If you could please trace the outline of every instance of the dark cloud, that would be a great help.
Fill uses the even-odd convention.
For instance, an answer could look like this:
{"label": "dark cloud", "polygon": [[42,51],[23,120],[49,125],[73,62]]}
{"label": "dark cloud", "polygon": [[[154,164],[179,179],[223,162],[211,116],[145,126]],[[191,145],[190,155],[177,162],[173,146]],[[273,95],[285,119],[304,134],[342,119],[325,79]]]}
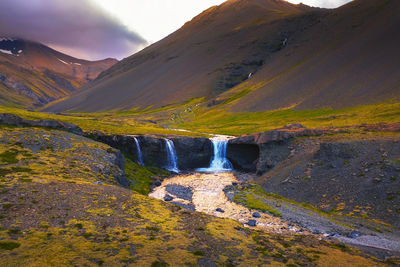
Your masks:
{"label": "dark cloud", "polygon": [[62,50],[78,57],[90,59],[98,59],[108,57],[122,58],[130,55],[138,49],[146,45],[146,41],[137,34],[131,31],[117,20],[100,8],[88,0],[0,0],[0,36],[18,37],[40,42],[50,45],[54,48]]}

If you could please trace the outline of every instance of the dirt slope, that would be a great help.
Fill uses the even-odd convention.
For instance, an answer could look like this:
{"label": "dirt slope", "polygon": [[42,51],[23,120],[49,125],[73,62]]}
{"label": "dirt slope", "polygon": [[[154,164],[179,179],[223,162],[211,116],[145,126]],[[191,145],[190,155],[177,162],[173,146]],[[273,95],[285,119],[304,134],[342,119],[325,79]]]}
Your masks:
{"label": "dirt slope", "polygon": [[[400,54],[397,49],[400,45],[400,38],[397,33],[400,23],[397,14],[400,9],[400,2],[393,0],[355,1],[340,8],[331,10],[311,8],[303,5],[294,5],[280,0],[230,0],[219,6],[208,9],[168,37],[119,63],[102,74],[83,91],[47,109],[52,111],[69,110],[98,111],[152,106],[157,107],[198,97],[222,100],[238,94],[237,100],[231,111],[260,111],[288,107],[305,109],[328,106],[333,108],[371,103],[398,97],[400,93],[400,70],[397,65],[400,59]],[[252,78],[247,80],[251,72]]]}

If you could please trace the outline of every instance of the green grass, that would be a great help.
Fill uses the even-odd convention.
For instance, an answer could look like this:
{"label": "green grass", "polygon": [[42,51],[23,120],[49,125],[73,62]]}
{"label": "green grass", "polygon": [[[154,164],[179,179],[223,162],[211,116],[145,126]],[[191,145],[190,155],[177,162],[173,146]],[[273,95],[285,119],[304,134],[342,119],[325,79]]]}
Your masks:
{"label": "green grass", "polygon": [[[381,122],[391,123],[400,121],[400,102],[390,102],[339,109],[326,108],[322,109],[306,110],[285,109],[262,112],[233,112],[229,111],[230,104],[250,92],[246,88],[233,94],[219,105],[212,107],[206,107],[200,104],[204,103],[205,99],[194,99],[178,104],[173,104],[155,109],[150,108],[139,110],[135,109],[127,111],[94,113],[75,113],[65,116],[36,112],[32,112],[20,109],[0,106],[0,112],[12,113],[27,119],[50,119],[63,121],[76,124],[87,132],[99,131],[112,134],[156,134],[167,135],[172,134],[192,136],[204,136],[204,133],[235,135],[254,133],[279,128],[287,124],[300,123],[309,128],[326,127],[341,127],[353,125],[383,123]],[[182,132],[169,129],[186,129],[194,132]]]}
{"label": "green grass", "polygon": [[169,172],[155,167],[140,166],[140,165],[134,162],[125,154],[125,172],[128,178],[131,182],[131,189],[141,194],[146,195],[150,194],[150,187],[154,180],[150,177],[154,177],[162,179],[162,177],[169,175]]}
{"label": "green grass", "polygon": [[245,134],[269,130],[281,127],[288,124],[296,123],[300,123],[309,128],[326,127],[339,127],[353,125],[359,125],[364,123],[373,124],[384,122],[391,123],[400,121],[400,102],[384,103],[371,105],[367,105],[335,110],[331,109],[299,110],[289,109],[261,112],[250,112],[246,113],[242,112],[235,113],[227,111],[223,108],[199,111],[195,118],[185,123],[176,125],[176,128],[180,128],[204,132],[234,135]]}
{"label": "green grass", "polygon": [[237,202],[240,203],[251,209],[259,210],[263,212],[267,212],[275,216],[281,217],[281,214],[275,209],[265,203],[259,198],[254,194],[250,193],[245,193],[240,195],[236,195],[234,199],[236,203]]}
{"label": "green grass", "polygon": [[4,152],[0,154],[0,162],[7,164],[14,164],[18,163],[18,159],[16,158],[18,154],[18,151],[16,150],[11,149],[11,150],[4,151]]}
{"label": "green grass", "polygon": [[204,136],[204,134],[177,131],[164,128],[159,124],[155,124],[149,121],[154,117],[158,117],[158,114],[154,115],[145,115],[139,116],[132,115],[127,112],[126,114],[112,113],[76,113],[68,115],[59,115],[40,112],[29,111],[17,108],[0,106],[0,113],[12,113],[25,119],[34,120],[42,119],[45,120],[58,120],[75,124],[82,128],[84,131],[89,132],[99,131],[110,134],[145,134],[150,133],[154,134],[167,135],[175,134],[176,135],[199,136]]}
{"label": "green grass", "polygon": [[0,249],[5,250],[12,250],[16,248],[20,247],[20,244],[15,242],[10,241],[6,242],[8,241],[0,241]]}

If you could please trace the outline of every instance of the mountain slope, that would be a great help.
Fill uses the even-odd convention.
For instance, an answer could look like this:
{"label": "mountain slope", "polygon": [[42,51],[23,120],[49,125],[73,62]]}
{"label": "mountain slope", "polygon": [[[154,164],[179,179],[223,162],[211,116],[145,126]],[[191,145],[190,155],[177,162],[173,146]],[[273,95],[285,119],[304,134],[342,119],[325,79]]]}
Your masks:
{"label": "mountain slope", "polygon": [[15,105],[21,105],[27,107],[37,107],[59,98],[65,97],[89,81],[95,79],[99,73],[115,64],[117,61],[113,59],[108,59],[97,61],[88,61],[79,59],[66,55],[41,44],[21,39],[4,38],[0,38],[0,101],[2,104]]}
{"label": "mountain slope", "polygon": [[208,9],[165,39],[122,61],[103,73],[83,91],[49,107],[49,111],[71,110],[88,111],[123,110],[135,108],[157,107],[198,97],[205,97],[209,105],[230,102],[230,111],[260,111],[291,107],[306,109],[320,107],[342,107],[375,102],[398,97],[400,93],[400,70],[397,65],[400,55],[397,48],[400,44],[400,38],[397,32],[400,22],[396,14],[400,11],[400,2],[393,0],[355,1],[338,9],[330,10],[313,8],[302,5],[295,5],[279,0],[230,0],[219,6]]}

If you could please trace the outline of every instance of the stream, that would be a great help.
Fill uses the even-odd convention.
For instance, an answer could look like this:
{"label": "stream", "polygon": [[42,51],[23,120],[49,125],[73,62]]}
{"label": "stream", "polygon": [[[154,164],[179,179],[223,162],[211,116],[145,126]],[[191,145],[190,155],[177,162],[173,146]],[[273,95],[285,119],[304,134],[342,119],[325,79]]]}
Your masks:
{"label": "stream", "polygon": [[290,231],[295,232],[301,231],[300,227],[293,226],[289,226],[288,223],[275,216],[249,209],[241,205],[235,203],[228,200],[223,189],[227,186],[239,182],[231,172],[202,173],[199,172],[191,174],[186,174],[178,175],[163,181],[162,185],[154,189],[148,196],[163,200],[169,200],[169,202],[188,208],[222,218],[229,218],[238,221],[246,226],[256,227],[264,230],[279,233]]}

